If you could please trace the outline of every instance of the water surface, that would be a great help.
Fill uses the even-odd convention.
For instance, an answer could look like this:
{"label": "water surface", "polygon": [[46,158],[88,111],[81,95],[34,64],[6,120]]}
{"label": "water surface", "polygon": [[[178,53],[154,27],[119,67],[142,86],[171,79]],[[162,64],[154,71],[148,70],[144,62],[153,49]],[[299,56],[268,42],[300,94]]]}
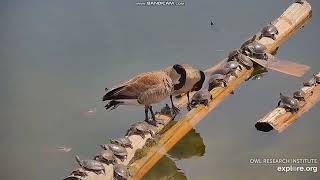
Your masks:
{"label": "water surface", "polygon": [[[139,107],[122,108],[109,112],[104,110],[101,100],[105,88],[127,79],[136,74],[165,67],[177,63],[189,63],[204,69],[216,64],[226,55],[227,51],[237,47],[249,36],[281,14],[293,0],[276,1],[253,0],[231,1],[206,0],[198,1],[185,0],[186,5],[182,7],[140,7],[135,5],[135,1],[97,0],[93,1],[81,0],[31,0],[27,1],[11,0],[2,0],[0,4],[0,88],[2,124],[0,128],[0,152],[1,168],[0,179],[55,180],[67,175],[75,165],[74,154],[84,158],[92,157],[100,150],[98,144],[105,142],[111,137],[117,137],[123,135],[130,124],[143,118],[143,110]],[[258,166],[249,164],[249,158],[260,157],[320,158],[319,150],[320,104],[316,106],[282,134],[257,132],[253,126],[256,120],[275,106],[280,92],[291,93],[300,86],[302,81],[310,78],[313,72],[319,71],[320,63],[318,54],[319,47],[320,1],[312,1],[313,9],[313,18],[305,27],[291,38],[280,48],[278,56],[305,63],[312,66],[312,70],[300,79],[274,72],[271,72],[259,81],[250,81],[242,85],[233,96],[228,97],[219,107],[208,115],[196,128],[205,148],[204,152],[194,151],[184,156],[167,155],[147,177],[151,179],[159,176],[178,177],[190,179],[288,179],[292,180],[305,179],[319,179],[319,173],[277,173],[274,166]],[[173,154],[185,154],[193,144],[174,149]],[[72,147],[71,152],[63,153],[55,149],[60,146]],[[84,116],[84,112],[90,109],[96,109],[95,116]],[[210,20],[215,20],[215,27],[210,27]]]}

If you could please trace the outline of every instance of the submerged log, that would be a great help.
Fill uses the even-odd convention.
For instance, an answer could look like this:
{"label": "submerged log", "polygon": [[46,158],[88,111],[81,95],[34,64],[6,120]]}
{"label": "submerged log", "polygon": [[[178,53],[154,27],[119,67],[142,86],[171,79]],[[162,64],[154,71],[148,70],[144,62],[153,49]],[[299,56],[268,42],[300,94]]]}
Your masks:
{"label": "submerged log", "polygon": [[[223,101],[223,99],[227,96],[251,75],[253,68],[249,69],[243,68],[243,70],[237,72],[238,78],[231,77],[228,87],[224,88],[216,88],[210,92],[213,96],[214,100],[210,101],[207,107],[202,105],[200,105],[189,112],[178,121],[175,125],[170,128],[161,136],[159,141],[155,146],[151,147],[144,157],[135,161],[130,165],[133,175],[133,179],[141,179],[161,158],[165,154],[185,135],[212,110]],[[259,42],[266,45],[268,52],[272,53],[311,17],[311,6],[307,3],[302,4],[293,3],[273,24],[279,29],[279,35],[276,36],[276,41],[269,38],[262,38]],[[118,161],[120,164],[129,165],[136,152],[146,144],[147,140],[152,137],[148,134],[144,140],[139,136],[133,135],[128,137],[133,143],[133,149],[127,148],[128,156],[124,162]],[[113,179],[113,165],[105,165],[107,173],[98,175],[86,170],[87,176],[82,177],[71,175],[64,180],[78,179],[89,180],[109,180]],[[171,121],[171,117],[158,114],[157,117],[165,122],[165,126],[159,126],[157,131],[161,131]],[[175,103],[177,107],[186,107],[187,96],[183,96]],[[212,72],[221,66],[226,61],[224,60],[217,65],[206,70]],[[258,32],[257,36],[259,36]]]}
{"label": "submerged log", "polygon": [[[256,122],[255,126],[257,130],[265,132],[268,132],[274,129],[278,132],[280,133],[284,131],[287,127],[293,123],[306,112],[310,110],[316,103],[320,101],[320,85],[308,87],[305,86],[300,89],[305,93],[305,101],[301,101],[299,110],[296,112],[286,112],[285,108],[279,107],[275,108],[275,109],[267,114],[262,118]],[[320,73],[318,73],[318,76],[320,76]]]}

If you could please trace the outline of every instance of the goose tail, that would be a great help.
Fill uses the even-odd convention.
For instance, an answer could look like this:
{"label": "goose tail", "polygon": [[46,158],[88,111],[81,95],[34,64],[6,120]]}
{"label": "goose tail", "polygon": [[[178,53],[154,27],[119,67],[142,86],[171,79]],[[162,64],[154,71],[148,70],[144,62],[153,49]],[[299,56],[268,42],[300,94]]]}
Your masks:
{"label": "goose tail", "polygon": [[106,110],[111,109],[109,110],[114,110],[115,109],[124,102],[113,100],[111,101],[106,105],[105,106]]}
{"label": "goose tail", "polygon": [[115,88],[109,91],[103,96],[102,100],[104,101],[108,100],[117,99],[117,97],[121,92],[124,88],[126,86],[122,86]]}
{"label": "goose tail", "polygon": [[140,106],[141,104],[140,105],[136,99],[124,99],[122,100],[112,100],[106,105],[105,106],[106,109],[108,110],[108,109],[112,110],[116,109],[119,105],[127,105],[136,106]]}

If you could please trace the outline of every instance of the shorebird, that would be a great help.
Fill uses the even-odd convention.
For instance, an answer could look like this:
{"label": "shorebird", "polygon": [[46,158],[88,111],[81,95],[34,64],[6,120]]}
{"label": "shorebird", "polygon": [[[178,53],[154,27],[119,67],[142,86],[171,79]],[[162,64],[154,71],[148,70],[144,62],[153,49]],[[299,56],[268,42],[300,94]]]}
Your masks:
{"label": "shorebird", "polygon": [[[143,73],[138,75],[127,81],[116,86],[107,92],[103,97],[103,101],[112,100],[104,107],[107,109],[111,108],[111,110],[116,108],[120,105],[144,105],[145,109],[145,121],[146,121],[153,125],[161,124],[163,122],[155,120],[155,115],[151,106],[158,103],[162,101],[171,95],[175,91],[183,87],[186,77],[186,73],[183,67],[179,64],[175,64],[174,66],[166,68],[162,70],[155,71]],[[175,113],[177,108],[174,105],[171,110]],[[148,114],[149,110],[151,114],[152,118],[150,121]]]}

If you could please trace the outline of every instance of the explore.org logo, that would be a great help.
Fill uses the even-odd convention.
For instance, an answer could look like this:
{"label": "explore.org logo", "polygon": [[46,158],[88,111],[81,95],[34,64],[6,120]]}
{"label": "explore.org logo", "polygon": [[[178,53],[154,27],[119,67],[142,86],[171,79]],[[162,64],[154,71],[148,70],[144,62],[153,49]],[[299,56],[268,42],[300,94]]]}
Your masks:
{"label": "explore.org logo", "polygon": [[169,1],[146,1],[144,2],[136,2],[136,5],[141,6],[184,6],[185,4],[185,2],[181,2]]}
{"label": "explore.org logo", "polygon": [[275,166],[276,170],[275,171],[288,173],[289,172],[310,172],[317,173],[318,171],[318,166],[319,162],[318,159],[312,158],[252,158],[248,160],[251,165]]}

